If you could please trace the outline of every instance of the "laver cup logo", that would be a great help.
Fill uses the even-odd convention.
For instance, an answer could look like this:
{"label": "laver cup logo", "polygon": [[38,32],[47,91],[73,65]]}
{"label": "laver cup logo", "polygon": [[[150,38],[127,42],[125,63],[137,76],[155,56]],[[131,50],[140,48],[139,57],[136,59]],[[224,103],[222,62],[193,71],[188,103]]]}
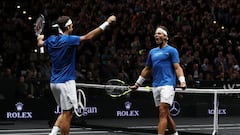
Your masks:
{"label": "laver cup logo", "polygon": [[139,115],[139,110],[135,110],[131,109],[132,105],[132,103],[128,101],[127,100],[124,104],[125,110],[120,110],[116,111],[117,118],[118,117],[138,117]]}
{"label": "laver cup logo", "polygon": [[7,112],[6,117],[9,119],[20,119],[18,118],[23,119],[31,119],[32,117],[32,112],[24,112],[22,111],[23,109],[24,104],[20,102],[18,102],[15,104],[17,112]]}

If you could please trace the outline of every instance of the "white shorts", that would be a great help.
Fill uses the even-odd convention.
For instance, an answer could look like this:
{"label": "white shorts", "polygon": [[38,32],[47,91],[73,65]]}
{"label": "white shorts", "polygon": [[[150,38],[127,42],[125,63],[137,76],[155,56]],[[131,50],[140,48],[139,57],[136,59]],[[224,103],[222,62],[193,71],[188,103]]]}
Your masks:
{"label": "white shorts", "polygon": [[174,101],[175,91],[173,86],[162,86],[158,87],[153,88],[153,90],[152,91],[155,104],[156,108],[157,107],[159,106],[161,102],[164,103],[169,103],[167,104],[172,105],[173,101]]}
{"label": "white shorts", "polygon": [[50,87],[56,102],[60,107],[63,110],[70,110],[72,108],[76,108],[78,107],[77,102],[77,98],[76,85],[75,80],[70,80],[64,83],[50,83]]}

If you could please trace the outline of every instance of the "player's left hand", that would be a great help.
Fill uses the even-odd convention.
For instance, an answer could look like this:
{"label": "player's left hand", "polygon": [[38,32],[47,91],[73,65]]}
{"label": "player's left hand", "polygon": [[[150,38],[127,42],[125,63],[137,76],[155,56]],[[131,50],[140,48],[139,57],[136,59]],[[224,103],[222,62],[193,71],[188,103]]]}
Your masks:
{"label": "player's left hand", "polygon": [[107,19],[108,24],[109,23],[110,24],[116,21],[116,16],[112,15]]}

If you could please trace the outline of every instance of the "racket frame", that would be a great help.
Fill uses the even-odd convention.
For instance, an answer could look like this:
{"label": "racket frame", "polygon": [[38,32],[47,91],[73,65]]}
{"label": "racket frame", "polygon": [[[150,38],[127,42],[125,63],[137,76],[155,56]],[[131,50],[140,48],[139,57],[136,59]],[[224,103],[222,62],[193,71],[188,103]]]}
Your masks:
{"label": "racket frame", "polygon": [[36,20],[34,26],[35,35],[37,36],[43,33],[43,32],[45,25],[45,18],[43,14],[40,14]]}
{"label": "racket frame", "polygon": [[[129,89],[129,85],[128,87],[125,82],[119,79],[111,79],[109,80],[108,80],[106,84],[107,84],[105,88],[106,93],[111,97],[115,98],[120,97],[126,95],[132,91],[133,90]],[[120,94],[115,94],[113,93],[117,92]]]}

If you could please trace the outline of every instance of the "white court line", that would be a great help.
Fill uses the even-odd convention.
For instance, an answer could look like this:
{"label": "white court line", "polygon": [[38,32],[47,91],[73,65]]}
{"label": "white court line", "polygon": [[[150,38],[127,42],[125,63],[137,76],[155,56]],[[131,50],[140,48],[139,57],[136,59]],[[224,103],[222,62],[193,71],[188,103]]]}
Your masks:
{"label": "white court line", "polygon": [[[44,134],[44,135],[48,134],[51,130],[52,129],[20,129],[16,130],[0,130],[0,134],[2,135],[4,133],[7,135],[40,135]],[[71,128],[70,130],[70,134],[98,134],[109,133],[109,131],[92,131],[91,128]],[[82,130],[87,130],[85,131],[80,131]]]}
{"label": "white court line", "polygon": [[[208,124],[204,125],[205,124],[201,124],[197,125],[177,125],[177,129],[180,131],[189,130],[187,131],[205,130],[211,130],[213,129],[213,125],[212,124]],[[236,123],[234,124],[219,124],[219,128],[220,130],[223,129],[240,129],[240,123]],[[127,128],[131,129],[155,129],[158,127],[156,126],[134,126],[130,127]]]}
{"label": "white court line", "polygon": [[[70,132],[70,134],[98,134],[109,133],[109,131],[81,131],[77,132]],[[6,135],[45,135],[49,133],[47,132],[44,132],[40,133],[14,133],[10,134],[6,133]]]}
{"label": "white court line", "polygon": [[[211,127],[207,128],[208,127],[204,128],[199,128],[195,127],[197,128],[177,128],[178,131],[197,131],[208,130],[212,130],[213,128],[212,127],[210,128]],[[240,128],[240,127],[220,127],[217,129],[222,130],[239,130]]]}
{"label": "white court line", "polygon": [[21,132],[28,131],[26,132],[39,131],[51,131],[51,129],[18,129],[14,130],[8,129],[7,130],[3,129],[3,131],[1,128],[0,133],[5,132]]}
{"label": "white court line", "polygon": [[[2,129],[1,128],[0,133],[5,132],[28,132],[39,131],[37,132],[49,131],[50,133],[51,129],[47,128],[39,128],[37,129],[15,129],[17,130],[8,129],[4,130],[6,129]],[[71,128],[70,131],[77,131],[82,129],[85,130],[90,130],[93,128]]]}
{"label": "white court line", "polygon": [[[46,135],[52,129],[44,128],[42,129],[27,129],[9,130],[0,130],[0,134],[13,135],[41,135],[45,134]],[[180,131],[191,131],[212,130],[213,128],[211,124],[207,124],[205,125],[201,124],[197,125],[196,124],[194,125],[177,125],[177,130]],[[71,128],[70,131],[71,134],[101,134],[108,133],[110,132],[106,130],[104,131],[92,131],[92,128]],[[239,130],[240,128],[240,123],[236,123],[234,124],[220,124],[219,126],[219,130]],[[133,129],[147,129],[145,128],[150,129],[155,129],[158,127],[156,126],[131,126],[133,127],[128,127],[126,128]],[[86,131],[80,131],[82,130],[88,130]]]}
{"label": "white court line", "polygon": [[[198,125],[194,124],[196,125],[178,125],[176,126],[180,128],[189,127],[206,127],[207,126],[211,127],[214,125],[210,124],[204,124]],[[233,124],[219,124],[219,127],[226,127],[231,126],[232,127],[236,127],[240,126],[240,123],[235,123]]]}

